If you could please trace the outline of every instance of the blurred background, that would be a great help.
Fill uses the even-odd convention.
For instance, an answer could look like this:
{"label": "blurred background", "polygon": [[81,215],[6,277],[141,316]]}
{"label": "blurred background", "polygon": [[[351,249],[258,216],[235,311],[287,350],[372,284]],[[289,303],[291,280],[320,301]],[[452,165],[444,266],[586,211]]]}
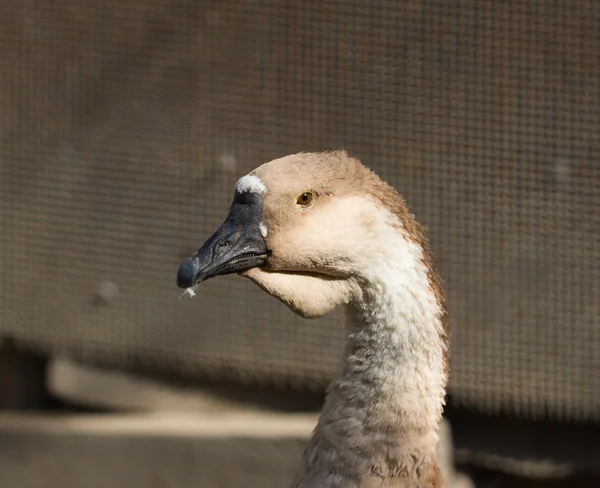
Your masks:
{"label": "blurred background", "polygon": [[282,487],[290,484],[322,403],[324,391],[342,359],[346,332],[342,312],[314,321],[303,321],[250,283],[235,276],[221,277],[202,287],[197,298],[181,297],[175,282],[177,268],[225,219],[237,179],[263,162],[294,152],[345,148],[401,191],[428,231],[447,290],[452,330],[452,370],[443,446],[449,487],[595,487],[600,485],[600,4],[597,0],[408,0],[404,1],[160,0],[1,0],[0,13],[0,484],[3,488]]}

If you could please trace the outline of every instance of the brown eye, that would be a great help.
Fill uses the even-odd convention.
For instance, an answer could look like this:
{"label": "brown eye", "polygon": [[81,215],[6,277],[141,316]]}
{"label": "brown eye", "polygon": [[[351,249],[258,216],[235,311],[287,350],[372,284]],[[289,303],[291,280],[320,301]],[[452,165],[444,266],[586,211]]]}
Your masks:
{"label": "brown eye", "polygon": [[312,202],[313,198],[313,193],[309,191],[303,193],[298,196],[297,200],[297,204],[301,206],[307,206]]}

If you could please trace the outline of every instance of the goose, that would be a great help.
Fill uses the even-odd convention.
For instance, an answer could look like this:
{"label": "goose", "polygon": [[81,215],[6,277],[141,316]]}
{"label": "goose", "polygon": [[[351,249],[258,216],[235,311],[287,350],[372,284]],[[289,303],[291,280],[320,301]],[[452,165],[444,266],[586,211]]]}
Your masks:
{"label": "goose", "polygon": [[292,488],[441,488],[444,479],[436,460],[448,376],[449,342],[444,294],[424,233],[398,192],[345,150],[295,154],[265,163],[238,180],[229,213],[221,227],[178,270],[177,285],[193,295],[199,283],[220,275],[236,273],[246,277],[303,318],[317,318],[342,305],[346,307],[351,327],[345,360],[338,377],[330,383],[319,419],[308,444]]}

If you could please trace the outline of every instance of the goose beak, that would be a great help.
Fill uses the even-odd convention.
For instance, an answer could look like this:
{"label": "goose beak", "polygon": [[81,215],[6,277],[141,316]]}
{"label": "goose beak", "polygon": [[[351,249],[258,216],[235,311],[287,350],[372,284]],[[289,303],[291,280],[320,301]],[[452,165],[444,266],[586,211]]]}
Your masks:
{"label": "goose beak", "polygon": [[199,250],[179,267],[177,278],[177,285],[181,288],[188,288],[215,276],[242,272],[251,268],[264,265],[267,258],[267,246],[260,232],[259,226],[262,212],[262,205],[248,201],[234,202],[227,218],[221,226],[202,246]]}

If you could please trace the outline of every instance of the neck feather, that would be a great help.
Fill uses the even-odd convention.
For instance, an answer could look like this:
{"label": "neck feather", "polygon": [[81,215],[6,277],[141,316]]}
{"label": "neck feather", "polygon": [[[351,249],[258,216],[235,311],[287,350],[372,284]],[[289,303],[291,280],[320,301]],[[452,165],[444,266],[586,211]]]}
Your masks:
{"label": "neck feather", "polygon": [[352,327],[346,361],[340,376],[331,383],[320,419],[305,454],[304,465],[293,486],[298,488],[366,486],[367,481],[398,479],[402,486],[431,486],[417,482],[429,475],[436,454],[439,424],[441,420],[447,379],[447,345],[444,324],[445,313],[439,295],[433,287],[433,271],[426,266],[428,260],[423,248],[409,237],[397,226],[387,225],[379,231],[384,245],[374,262],[372,255],[364,275],[357,281],[361,292],[349,309]]}

